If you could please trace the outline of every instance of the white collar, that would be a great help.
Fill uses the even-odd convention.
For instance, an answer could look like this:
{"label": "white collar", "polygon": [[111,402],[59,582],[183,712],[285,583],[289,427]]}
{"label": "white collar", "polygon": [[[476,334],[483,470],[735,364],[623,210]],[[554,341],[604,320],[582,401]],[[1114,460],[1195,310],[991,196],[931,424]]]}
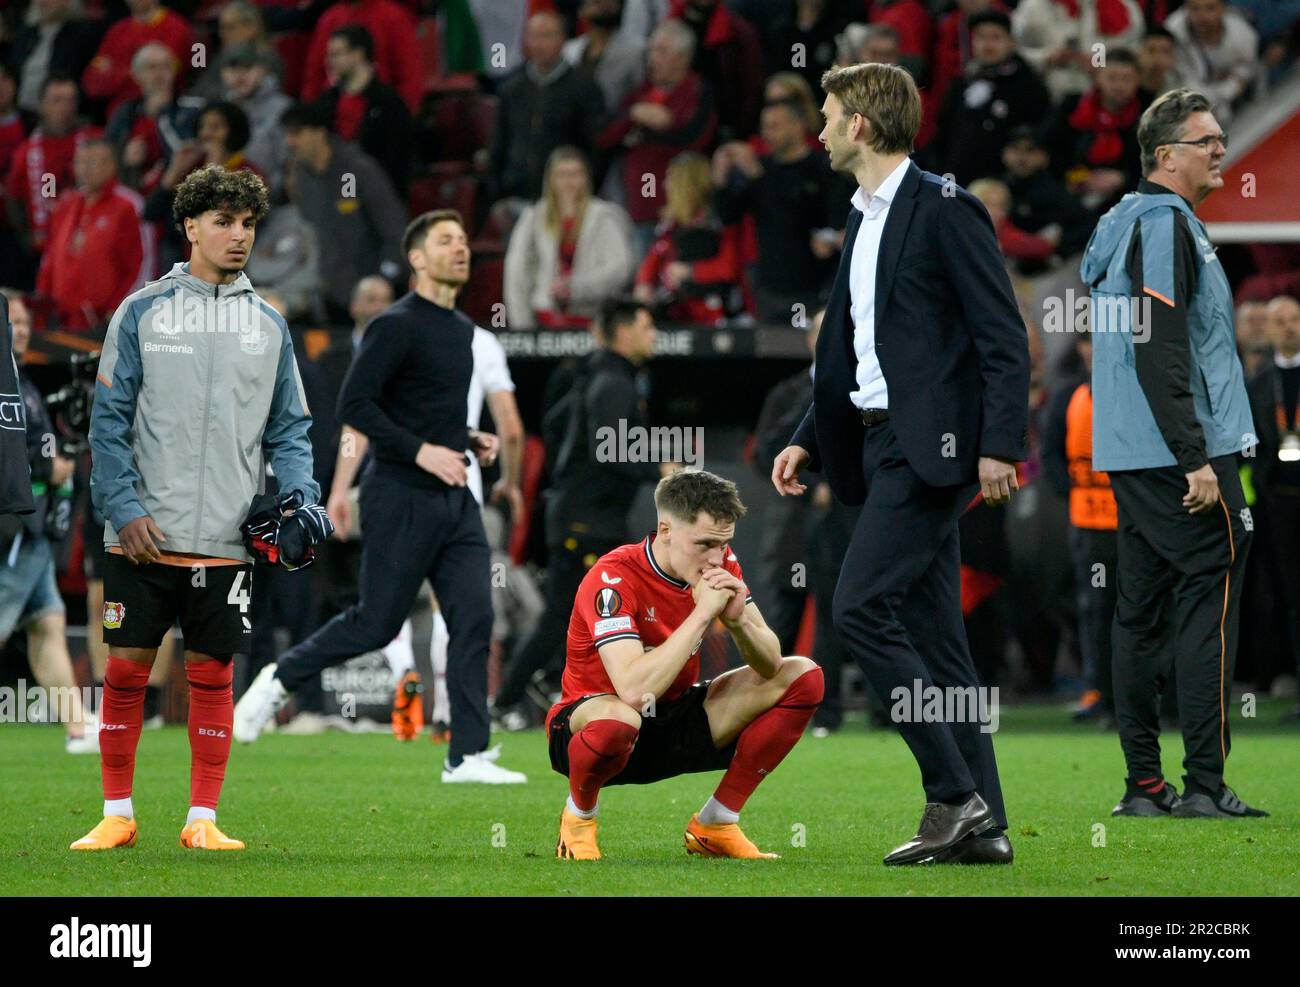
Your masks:
{"label": "white collar", "polygon": [[1290,357],[1283,357],[1280,352],[1274,350],[1274,362],[1277,367],[1283,369],[1290,369],[1300,367],[1300,351]]}
{"label": "white collar", "polygon": [[905,158],[885,179],[873,195],[869,196],[859,184],[854,194],[852,201],[853,206],[865,213],[869,204],[881,201],[887,205],[891,203],[911,163],[910,158]]}

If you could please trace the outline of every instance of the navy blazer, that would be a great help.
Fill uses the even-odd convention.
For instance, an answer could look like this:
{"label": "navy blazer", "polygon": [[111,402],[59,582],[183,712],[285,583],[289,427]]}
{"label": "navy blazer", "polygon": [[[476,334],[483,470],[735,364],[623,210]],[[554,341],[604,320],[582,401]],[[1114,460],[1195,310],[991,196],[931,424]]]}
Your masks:
{"label": "navy blazer", "polygon": [[[1016,462],[1026,459],[1030,368],[1027,335],[988,213],[982,203],[964,189],[910,163],[889,209],[879,249],[875,293],[875,349],[888,389],[890,423],[910,467],[932,487],[976,482],[980,455]],[[811,453],[810,470],[823,472],[835,495],[845,504],[862,504],[867,496],[861,460],[865,427],[848,394],[857,388],[849,284],[852,250],[864,214],[851,207],[842,252],[817,344],[813,402],[790,441]]]}

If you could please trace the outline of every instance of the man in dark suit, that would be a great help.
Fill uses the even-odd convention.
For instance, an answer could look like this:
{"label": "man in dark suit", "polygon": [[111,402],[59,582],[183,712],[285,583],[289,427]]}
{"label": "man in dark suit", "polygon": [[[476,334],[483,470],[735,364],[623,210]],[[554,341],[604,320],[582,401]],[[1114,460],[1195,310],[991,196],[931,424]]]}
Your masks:
{"label": "man in dark suit", "polygon": [[[911,76],[895,66],[864,64],[831,70],[823,78],[825,127],[820,136],[835,170],[852,174],[857,182],[841,257],[818,344],[813,402],[787,448],[774,461],[772,480],[781,494],[803,494],[800,469],[820,470],[843,503],[864,505],[846,555],[833,601],[835,625],[918,761],[927,802],[917,836],[885,857],[885,864],[933,862],[1006,863],[1013,858],[990,732],[995,723],[978,682],[962,623],[958,519],[978,492],[989,505],[1006,504],[1017,485],[1015,462],[1026,457],[1029,368],[1027,337],[986,210],[965,190],[919,169],[908,158],[920,121],[921,103]],[[936,695],[943,697],[942,711],[934,713]]]}

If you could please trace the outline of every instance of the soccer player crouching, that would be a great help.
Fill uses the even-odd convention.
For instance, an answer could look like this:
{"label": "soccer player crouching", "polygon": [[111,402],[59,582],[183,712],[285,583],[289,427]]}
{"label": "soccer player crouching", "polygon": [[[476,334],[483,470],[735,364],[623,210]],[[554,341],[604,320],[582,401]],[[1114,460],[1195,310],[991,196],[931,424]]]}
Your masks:
{"label": "soccer player crouching", "polygon": [[[657,530],[642,541],[617,548],[598,560],[580,584],[570,621],[561,700],[550,710],[546,723],[552,767],[569,778],[571,792],[562,813],[557,856],[566,859],[599,859],[596,814],[600,788],[613,784],[645,784],[686,773],[726,770],[717,789],[685,829],[687,853],[713,857],[775,858],[778,854],[760,852],[738,827],[739,813],[756,787],[795,746],[823,696],[822,670],[807,657],[781,657],[779,642],[752,601],[729,543],[744,509],[733,482],[706,471],[687,470],[663,478],[656,487]],[[747,664],[708,681],[698,682],[700,644],[707,629],[720,616]]]}

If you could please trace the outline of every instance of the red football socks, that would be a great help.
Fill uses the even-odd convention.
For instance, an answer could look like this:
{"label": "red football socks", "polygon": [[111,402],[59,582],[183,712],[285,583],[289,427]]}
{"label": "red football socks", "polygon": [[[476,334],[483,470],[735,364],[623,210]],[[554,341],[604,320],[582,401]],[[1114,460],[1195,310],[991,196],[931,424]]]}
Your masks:
{"label": "red football socks", "polygon": [[233,662],[211,660],[185,664],[190,689],[189,734],[191,750],[191,806],[216,809],[220,795],[230,751],[233,728],[233,696],[232,692]]}
{"label": "red football socks", "polygon": [[752,721],[739,735],[734,757],[713,796],[719,804],[738,814],[747,800],[764,777],[776,768],[798,741],[823,697],[824,683],[822,669],[815,667],[801,674],[788,688],[776,704]]}
{"label": "red football socks", "polygon": [[617,720],[598,719],[590,722],[580,731],[572,737],[568,746],[570,794],[574,804],[586,813],[596,808],[600,787],[624,769],[630,756],[639,732],[637,728]]}
{"label": "red football socks", "polygon": [[109,655],[105,671],[100,716],[100,744],[102,780],[105,800],[121,800],[131,798],[136,752],[142,728],[145,691],[150,673],[150,665],[125,660]]}

